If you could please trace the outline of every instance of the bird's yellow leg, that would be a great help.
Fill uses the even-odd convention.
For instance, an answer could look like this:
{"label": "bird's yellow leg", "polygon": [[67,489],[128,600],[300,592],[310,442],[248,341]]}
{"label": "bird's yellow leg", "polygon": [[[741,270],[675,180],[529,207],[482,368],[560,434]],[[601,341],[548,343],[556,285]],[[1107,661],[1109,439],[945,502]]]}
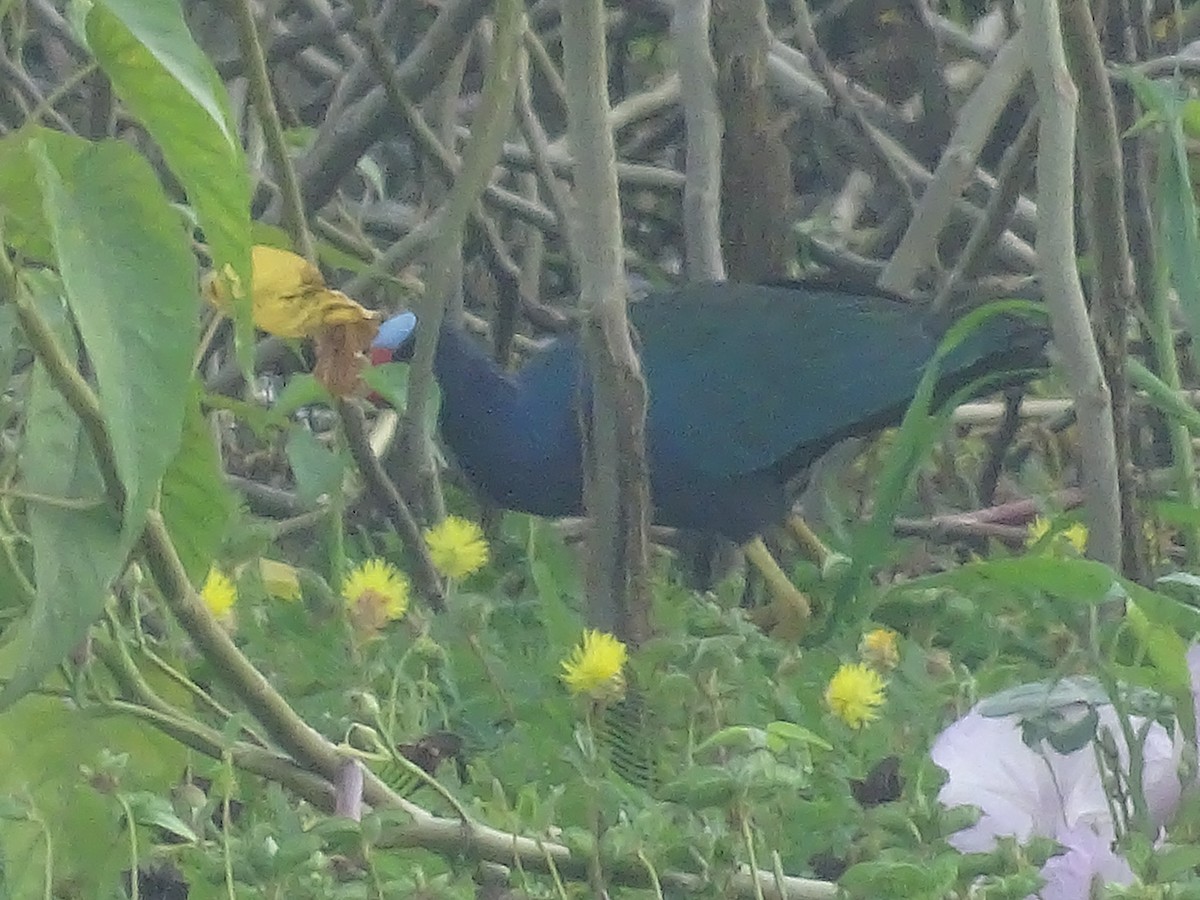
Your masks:
{"label": "bird's yellow leg", "polygon": [[842,572],[849,561],[848,557],[826,546],[803,518],[797,515],[790,515],[787,519],[788,528],[796,539],[804,553],[818,565],[823,578],[827,579]]}
{"label": "bird's yellow leg", "polygon": [[755,623],[779,638],[799,639],[811,614],[811,606],[807,596],[792,583],[768,549],[762,539],[758,537],[743,545],[742,549],[748,561],[760,571],[772,596],[772,603],[761,612],[765,614],[754,616]]}

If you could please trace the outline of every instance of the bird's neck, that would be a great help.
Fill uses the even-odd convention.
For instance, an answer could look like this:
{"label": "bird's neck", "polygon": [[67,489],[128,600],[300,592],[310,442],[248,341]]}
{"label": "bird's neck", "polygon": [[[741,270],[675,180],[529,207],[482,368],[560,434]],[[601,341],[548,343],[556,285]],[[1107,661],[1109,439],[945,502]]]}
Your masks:
{"label": "bird's neck", "polygon": [[496,363],[481,345],[461,329],[451,325],[443,325],[436,354],[433,359],[433,369],[443,394],[453,404],[473,398],[492,407],[507,407],[512,403],[512,380]]}
{"label": "bird's neck", "polygon": [[516,388],[512,378],[493,361],[482,346],[459,328],[445,324],[441,331],[434,362],[435,371],[442,393],[443,422],[449,416],[472,415],[503,415],[511,411],[516,401]]}

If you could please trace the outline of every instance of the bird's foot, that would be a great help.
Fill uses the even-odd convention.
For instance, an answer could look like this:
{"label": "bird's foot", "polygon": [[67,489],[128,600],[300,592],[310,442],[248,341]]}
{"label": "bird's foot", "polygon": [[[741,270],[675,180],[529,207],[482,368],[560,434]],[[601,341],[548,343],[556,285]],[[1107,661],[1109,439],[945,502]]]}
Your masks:
{"label": "bird's foot", "polygon": [[769,605],[751,614],[751,620],[765,631],[782,640],[795,641],[802,637],[811,614],[811,605],[807,596],[792,584],[770,552],[761,538],[756,538],[742,547],[748,559],[763,575],[772,598]]}

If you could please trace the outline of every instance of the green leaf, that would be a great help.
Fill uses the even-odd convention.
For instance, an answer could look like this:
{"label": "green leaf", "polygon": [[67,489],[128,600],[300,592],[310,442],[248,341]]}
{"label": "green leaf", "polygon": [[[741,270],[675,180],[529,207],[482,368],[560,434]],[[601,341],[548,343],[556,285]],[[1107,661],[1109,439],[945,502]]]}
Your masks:
{"label": "green leaf", "polygon": [[1039,591],[1059,597],[1093,603],[1102,602],[1118,582],[1118,578],[1108,566],[1095,561],[1044,556],[1025,556],[1018,558],[989,560],[969,564],[947,573],[919,580],[920,586],[950,585],[965,593],[982,583],[1024,591]]}
{"label": "green leaf", "polygon": [[[1200,510],[1188,504],[1182,502],[1162,499],[1153,501],[1150,505],[1153,514],[1167,524],[1181,526],[1193,526],[1200,525]],[[1200,430],[1196,433],[1200,436]]]}
{"label": "green leaf", "polygon": [[696,748],[696,754],[702,753],[713,748],[734,748],[740,751],[746,751],[756,749],[764,749],[767,745],[767,733],[762,729],[749,726],[728,726],[719,730],[700,743]]}
{"label": "green leaf", "polygon": [[399,412],[403,412],[406,404],[409,367],[408,363],[385,363],[369,367],[363,371],[363,380],[371,390],[378,394],[391,406]]}
{"label": "green leaf", "polygon": [[1184,132],[1190,138],[1200,137],[1200,100],[1192,98],[1183,102],[1181,106],[1181,121]]}
{"label": "green leaf", "polygon": [[539,602],[539,617],[545,632],[547,645],[564,655],[580,638],[583,622],[573,602],[580,591],[575,560],[559,534],[548,521],[532,517],[523,520],[528,528],[525,556],[529,563],[529,573],[536,589]]}
{"label": "green leaf", "polygon": [[78,156],[89,148],[89,143],[81,138],[37,126],[28,126],[0,140],[0,215],[4,228],[4,240],[26,258],[43,263],[52,263],[55,259],[50,230],[43,212],[43,199],[37,181],[35,158],[28,152],[30,143],[35,140],[42,145],[44,151],[60,170],[69,170]]}
{"label": "green leaf", "polygon": [[[120,809],[112,798],[89,788],[81,772],[81,766],[95,767],[105,747],[128,754],[132,763],[121,773],[121,789],[129,794],[144,790],[166,795],[188,763],[190,751],[169,737],[134,717],[96,715],[53,695],[30,695],[0,715],[0,771],[4,774],[0,792],[16,791],[41,820],[53,841],[54,883],[69,884],[74,897],[110,898],[124,895],[115,889],[123,869],[129,866],[129,845],[126,831],[116,825]],[[13,898],[43,897],[46,842],[39,824],[4,821],[0,828],[0,843],[7,858],[9,886]],[[170,701],[188,708],[179,688],[147,673],[153,685]],[[15,646],[0,648],[0,679],[7,678],[17,665]]]}
{"label": "green leaf", "polygon": [[[110,582],[118,575],[129,545],[122,538],[121,524],[107,504],[99,474],[79,421],[39,364],[34,371],[24,446],[24,490],[49,499],[28,502],[28,516],[37,592],[26,627],[21,630],[19,661],[0,694],[0,711],[7,708],[40,683],[71,651],[101,612]],[[54,498],[92,504],[79,509],[54,503]]]}
{"label": "green leaf", "polygon": [[302,373],[291,378],[272,407],[272,412],[282,417],[289,417],[303,407],[320,404],[326,406],[330,405],[330,395],[324,386],[310,373]]}
{"label": "green leaf", "polygon": [[767,725],[766,733],[767,737],[767,747],[777,754],[789,747],[798,750],[806,750],[811,747],[816,747],[825,751],[832,751],[833,747],[823,738],[814,732],[795,723],[784,721],[773,721]]}
{"label": "green leaf", "polygon": [[[213,66],[189,34],[178,0],[97,0],[88,13],[86,24],[88,43],[123,103],[143,124],[161,148],[167,164],[183,186],[196,213],[218,272],[230,266],[242,285],[250,285],[250,186],[245,159],[224,88]],[[250,311],[248,302],[236,305],[248,335]]]}
{"label": "green leaf", "polygon": [[186,236],[151,168],[130,146],[116,141],[102,143],[79,155],[69,169],[59,170],[38,141],[32,145],[65,292],[95,371],[99,397],[114,452],[114,462],[126,492],[125,527],[131,533],[139,532],[162,475],[178,449],[196,336],[198,295],[195,261]]}
{"label": "green leaf", "polygon": [[286,452],[296,480],[298,498],[305,504],[315,504],[321,496],[334,497],[339,493],[345,470],[344,459],[324,445],[306,427],[296,426],[288,437]]}
{"label": "green leaf", "polygon": [[1173,845],[1169,844],[1159,848],[1155,855],[1155,871],[1160,882],[1173,882],[1190,876],[1200,865],[1200,847],[1192,845]]}
{"label": "green leaf", "polygon": [[[881,858],[859,863],[851,867],[839,880],[839,885],[855,897],[903,897],[909,900],[933,900],[946,896],[953,887],[958,875],[957,856],[947,854],[937,858],[931,863],[927,861],[914,862],[897,858]],[[889,856],[895,856],[894,852],[884,851]]]}
{"label": "green leaf", "polygon": [[1200,634],[1200,611],[1193,606],[1160,592],[1153,591],[1139,584],[1122,579],[1121,586],[1138,607],[1152,621],[1170,626],[1178,635],[1185,635],[1190,639],[1195,635]]}
{"label": "green leaf", "polygon": [[1197,224],[1197,209],[1191,182],[1185,136],[1180,118],[1178,101],[1172,97],[1168,107],[1169,116],[1165,124],[1160,144],[1158,166],[1158,190],[1164,258],[1170,271],[1172,284],[1176,290],[1188,329],[1193,336],[1200,336],[1200,231]]}
{"label": "green leaf", "polygon": [[146,791],[138,791],[125,797],[137,825],[154,826],[164,830],[186,841],[195,842],[199,839],[194,830],[177,815],[165,797]]}
{"label": "green leaf", "polygon": [[196,385],[187,407],[180,450],[170,464],[162,482],[160,506],[166,525],[189,576],[195,581],[202,580],[210,565],[234,512],[235,502],[225,483],[213,437],[200,406],[200,387]]}
{"label": "green leaf", "polygon": [[716,766],[692,766],[680,778],[666,785],[662,790],[662,799],[686,804],[695,809],[727,806],[737,797],[737,784],[735,778],[726,769]]}
{"label": "green leaf", "polygon": [[1098,705],[1110,702],[1108,692],[1100,681],[1089,676],[1067,676],[1061,678],[1018,685],[989,696],[979,703],[978,710],[981,715],[991,717],[1014,715],[1026,717],[1042,714],[1047,711],[1079,703]]}

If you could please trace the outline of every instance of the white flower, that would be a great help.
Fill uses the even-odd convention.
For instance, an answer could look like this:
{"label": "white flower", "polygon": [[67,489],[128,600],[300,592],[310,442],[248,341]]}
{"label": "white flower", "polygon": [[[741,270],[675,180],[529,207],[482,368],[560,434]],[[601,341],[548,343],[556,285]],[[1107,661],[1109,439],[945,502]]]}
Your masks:
{"label": "white flower", "polygon": [[1037,895],[1042,900],[1078,900],[1082,897],[1093,896],[1091,889],[1093,881],[1097,880],[1102,884],[1113,883],[1126,886],[1134,882],[1134,875],[1127,862],[1113,851],[1111,841],[1103,838],[1087,826],[1079,826],[1056,835],[1057,841],[1065,847],[1065,852],[1048,860],[1041,871],[1046,882]]}
{"label": "white flower", "polygon": [[[949,837],[949,842],[964,853],[992,851],[998,837],[1011,836],[1022,844],[1035,836],[1053,838],[1066,851],[1048,861],[1041,871],[1047,882],[1038,895],[1043,900],[1071,900],[1089,895],[1093,877],[1104,883],[1130,884],[1135,879],[1126,861],[1111,850],[1116,830],[1093,740],[1068,753],[1060,753],[1043,737],[1029,746],[1023,741],[1022,722],[1052,711],[1070,728],[1095,710],[1097,735],[1108,731],[1117,750],[1117,769],[1123,783],[1128,784],[1130,756],[1116,710],[1107,702],[1098,702],[1084,682],[1062,682],[1053,686],[1028,685],[1003,695],[1009,702],[985,701],[940,733],[931,750],[931,759],[949,774],[938,798],[944,806],[974,805],[982,811],[978,823]],[[1151,822],[1159,830],[1173,820],[1182,792],[1179,770],[1184,741],[1177,728],[1174,739],[1162,725],[1137,716],[1129,717],[1135,737],[1146,730],[1142,748],[1142,785]],[[1200,644],[1189,649],[1187,657],[1194,695],[1200,707]],[[1003,714],[984,715],[998,707]]]}
{"label": "white flower", "polygon": [[[1042,740],[1035,749],[1024,744],[1019,713],[989,718],[975,708],[940,734],[931,751],[932,760],[947,771],[949,777],[938,796],[943,806],[975,805],[983,812],[978,823],[950,837],[951,844],[965,852],[986,852],[994,848],[996,837],[1013,836],[1021,843],[1034,836],[1054,837],[1083,825],[1111,841],[1115,835],[1109,805],[1092,742],[1068,754],[1059,753]],[[1177,774],[1181,749],[1161,725],[1150,724],[1143,746],[1143,787],[1154,824],[1162,826],[1173,817],[1182,790]],[[1128,774],[1129,753],[1113,706],[1099,706],[1097,731],[1109,730],[1118,749],[1121,773]],[[1087,713],[1087,704],[1077,703],[1057,710],[1065,716],[1080,719]],[[1146,720],[1130,717],[1136,734]]]}

